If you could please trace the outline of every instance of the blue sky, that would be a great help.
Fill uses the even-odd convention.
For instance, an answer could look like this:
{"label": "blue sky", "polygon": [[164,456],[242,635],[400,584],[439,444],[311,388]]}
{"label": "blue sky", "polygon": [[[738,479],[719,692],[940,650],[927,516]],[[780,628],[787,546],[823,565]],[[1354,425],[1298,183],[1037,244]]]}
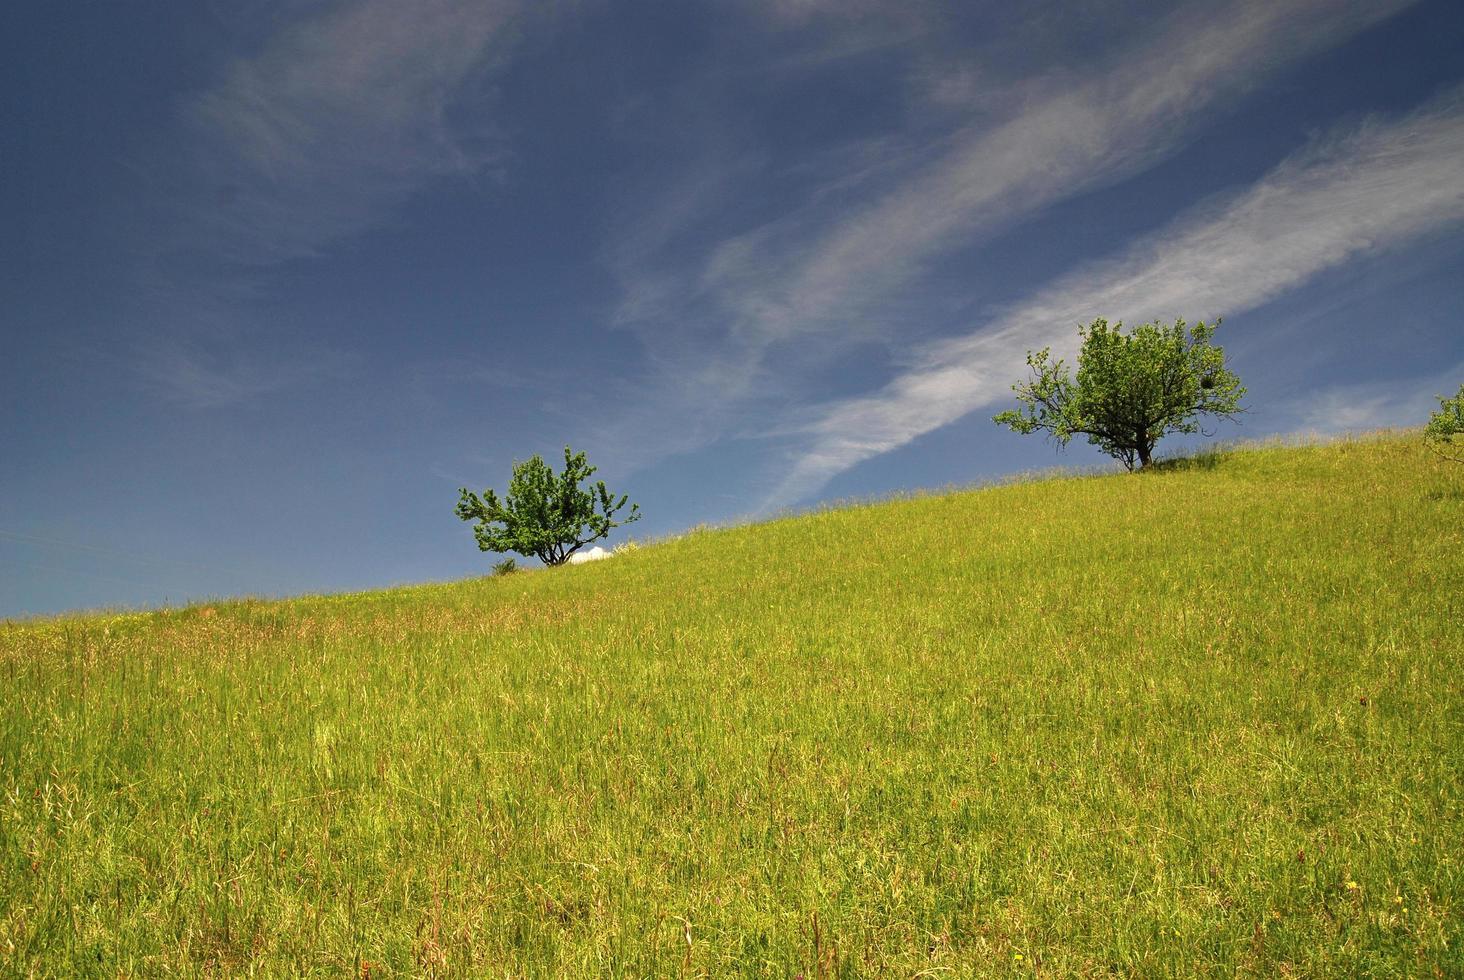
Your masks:
{"label": "blue sky", "polygon": [[643,4],[435,0],[273,0],[105,5],[21,1],[0,12],[0,297],[0,617],[253,594],[332,591],[481,574],[489,562],[452,512],[458,486],[503,488],[514,460],[574,444],[646,513],[632,533],[646,537],[838,499],[980,480],[1023,469],[1102,462],[1086,445],[1066,450],[992,426],[1031,347],[1071,352],[1079,321],[1225,318],[1219,337],[1251,393],[1239,436],[1421,424],[1436,395],[1464,383],[1464,7],[1453,0],[951,3],[810,0]]}

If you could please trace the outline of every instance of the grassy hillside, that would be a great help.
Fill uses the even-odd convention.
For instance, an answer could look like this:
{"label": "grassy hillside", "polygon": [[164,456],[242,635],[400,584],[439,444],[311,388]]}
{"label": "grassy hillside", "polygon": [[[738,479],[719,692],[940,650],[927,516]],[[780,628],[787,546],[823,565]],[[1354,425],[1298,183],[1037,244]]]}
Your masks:
{"label": "grassy hillside", "polygon": [[449,585],[283,602],[237,602],[153,614],[62,619],[0,626],[0,962],[19,974],[164,974],[601,976],[1338,975],[1464,975],[1464,468],[1434,462],[1412,436],[1302,448],[1254,449],[1134,476],[1061,479],[868,506],[686,537],[585,566]]}

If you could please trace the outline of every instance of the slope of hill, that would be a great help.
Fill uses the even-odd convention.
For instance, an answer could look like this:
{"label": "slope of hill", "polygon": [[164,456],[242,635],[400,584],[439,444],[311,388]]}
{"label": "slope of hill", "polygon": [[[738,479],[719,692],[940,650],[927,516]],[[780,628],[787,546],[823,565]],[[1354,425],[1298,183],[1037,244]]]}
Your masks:
{"label": "slope of hill", "polygon": [[68,618],[0,626],[0,956],[17,974],[163,974],[605,976],[911,976],[1128,974],[1461,975],[1464,955],[1464,468],[1434,462],[1412,436],[1238,451],[1132,476],[1057,479],[845,509],[686,537],[571,569],[377,593],[272,602],[245,601],[138,615]]}

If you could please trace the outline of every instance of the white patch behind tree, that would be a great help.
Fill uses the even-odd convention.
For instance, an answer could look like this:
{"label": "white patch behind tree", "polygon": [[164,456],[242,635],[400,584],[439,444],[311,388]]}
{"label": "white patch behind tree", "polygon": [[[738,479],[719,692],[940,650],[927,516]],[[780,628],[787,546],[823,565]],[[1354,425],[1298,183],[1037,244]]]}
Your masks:
{"label": "white patch behind tree", "polygon": [[612,557],[612,553],[599,546],[595,546],[588,550],[575,553],[568,558],[568,563],[573,564],[578,564],[605,559]]}

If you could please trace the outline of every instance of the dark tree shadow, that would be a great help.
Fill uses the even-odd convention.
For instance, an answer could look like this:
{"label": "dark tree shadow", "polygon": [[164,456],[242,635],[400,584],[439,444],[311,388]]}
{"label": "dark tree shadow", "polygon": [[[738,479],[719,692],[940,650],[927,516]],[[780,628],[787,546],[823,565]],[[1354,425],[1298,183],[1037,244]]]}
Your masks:
{"label": "dark tree shadow", "polygon": [[1225,455],[1222,451],[1200,451],[1192,455],[1162,459],[1154,462],[1146,470],[1161,473],[1169,473],[1195,471],[1207,471],[1216,469]]}

